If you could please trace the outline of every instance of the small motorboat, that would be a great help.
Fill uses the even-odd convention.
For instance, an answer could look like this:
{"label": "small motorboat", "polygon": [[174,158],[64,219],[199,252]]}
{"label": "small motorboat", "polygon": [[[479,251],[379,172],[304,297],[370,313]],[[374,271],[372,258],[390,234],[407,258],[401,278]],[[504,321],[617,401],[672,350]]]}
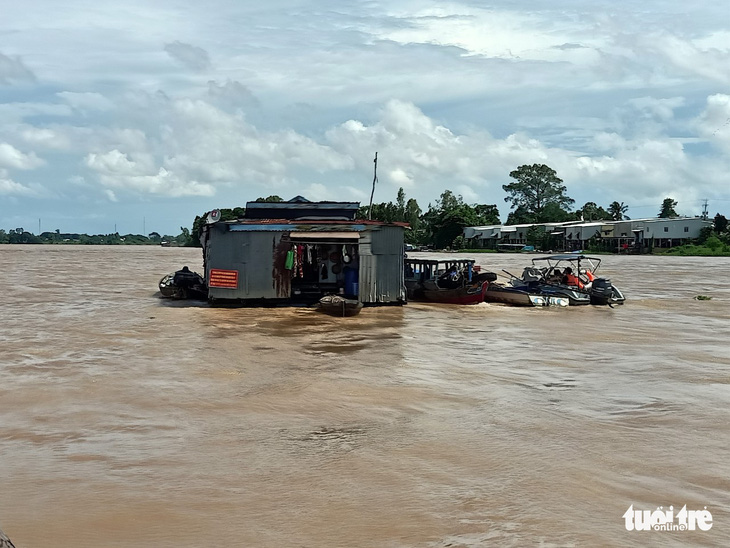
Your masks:
{"label": "small motorboat", "polygon": [[186,265],[182,269],[170,274],[164,276],[158,284],[161,295],[168,298],[179,299],[188,299],[207,300],[208,296],[208,290],[203,277],[199,274],[190,270]]}
{"label": "small motorboat", "polygon": [[540,293],[539,289],[531,289],[527,286],[523,287],[514,287],[500,283],[495,282],[488,285],[484,298],[485,302],[506,304],[514,306],[569,306],[569,299],[565,297]]}
{"label": "small motorboat", "polygon": [[596,276],[601,262],[600,258],[587,256],[580,254],[565,254],[534,258],[531,266],[526,267],[520,277],[515,276],[507,272],[512,278],[511,283],[512,287],[521,289],[528,288],[536,290],[539,294],[553,297],[568,298],[570,305],[605,305],[624,304],[625,298],[621,291],[611,283],[610,279]]}
{"label": "small motorboat", "polygon": [[363,307],[363,303],[355,299],[349,299],[339,295],[327,295],[318,300],[318,306],[321,311],[332,316],[343,317],[349,317],[358,315]]}

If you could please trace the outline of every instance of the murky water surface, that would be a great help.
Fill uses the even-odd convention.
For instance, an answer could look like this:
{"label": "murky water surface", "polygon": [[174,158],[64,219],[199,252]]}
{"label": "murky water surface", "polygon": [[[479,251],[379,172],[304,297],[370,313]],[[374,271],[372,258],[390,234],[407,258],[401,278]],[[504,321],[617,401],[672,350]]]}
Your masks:
{"label": "murky water surface", "polygon": [[[614,308],[525,309],[485,304],[469,307],[410,303],[406,307],[366,309],[357,318],[335,319],[309,309],[219,309],[162,300],[155,295],[160,277],[186,264],[201,272],[203,259],[198,248],[0,246],[3,286],[0,326],[0,524],[19,547],[239,547],[724,546],[730,545],[730,258],[604,257],[604,272],[627,294],[627,304]],[[629,506],[653,511],[658,505],[711,511],[714,525],[708,532],[627,532],[622,516]],[[519,271],[530,255],[475,255],[486,269]],[[697,294],[711,295],[711,301],[693,300]]]}

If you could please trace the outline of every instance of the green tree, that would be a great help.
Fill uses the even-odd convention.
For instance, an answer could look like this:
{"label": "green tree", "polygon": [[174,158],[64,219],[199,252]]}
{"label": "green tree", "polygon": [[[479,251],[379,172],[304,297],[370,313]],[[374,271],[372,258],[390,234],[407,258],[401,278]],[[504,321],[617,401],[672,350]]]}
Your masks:
{"label": "green tree", "polygon": [[261,203],[265,203],[282,202],[284,201],[280,196],[276,195],[272,195],[265,198],[261,197],[257,198],[254,202]]}
{"label": "green tree", "polygon": [[[512,171],[509,176],[516,181],[502,187],[508,194],[504,201],[510,202],[515,211],[521,210],[520,217],[526,218],[525,222],[539,222],[557,221],[551,216],[560,211],[567,213],[575,201],[566,195],[567,188],[554,170],[543,164],[521,165],[517,170]],[[548,209],[549,205],[556,206]]]}
{"label": "green tree", "polygon": [[549,237],[546,232],[544,226],[538,225],[534,225],[527,228],[525,235],[525,241],[527,245],[531,245],[538,249],[546,248],[543,244],[547,237]]}
{"label": "green tree", "polygon": [[405,222],[409,223],[410,230],[405,233],[405,242],[414,244],[422,242],[423,231],[421,229],[421,219],[422,211],[415,199],[411,198],[406,203],[404,217]]}
{"label": "green tree", "polygon": [[406,204],[406,200],[405,193],[401,186],[398,191],[396,199],[396,203],[397,215],[401,218],[405,217]]}
{"label": "green tree", "polygon": [[625,214],[628,210],[628,206],[622,202],[614,201],[609,205],[608,210],[611,220],[618,221],[625,220],[623,219],[627,218]]}
{"label": "green tree", "polygon": [[500,224],[500,218],[498,209],[496,204],[479,204],[474,206],[474,209],[478,219],[478,226],[493,225]]}
{"label": "green tree", "polygon": [[462,197],[455,195],[451,190],[445,190],[441,195],[434,208],[429,205],[429,210],[421,219],[427,227],[426,233],[429,241],[438,248],[453,247],[463,247],[463,243],[459,244],[456,239],[462,235],[464,227],[471,226],[476,226],[499,223],[499,213],[496,205],[471,205],[464,202]]}
{"label": "green tree", "polygon": [[669,197],[664,199],[661,208],[660,212],[658,215],[659,218],[673,218],[679,216],[674,208],[677,206],[678,202]]}
{"label": "green tree", "polygon": [[192,239],[190,229],[184,227],[180,227],[182,233],[175,238],[178,244],[191,247],[195,245]]}
{"label": "green tree", "polygon": [[26,231],[22,230],[19,232],[17,228],[16,231],[9,234],[9,238],[8,243],[15,244],[39,244],[43,242],[39,237],[32,234]]}
{"label": "green tree", "polygon": [[527,211],[526,207],[522,206],[518,206],[515,210],[509,213],[506,223],[508,225],[522,224],[533,223],[534,219],[533,215]]}
{"label": "green tree", "polygon": [[585,221],[605,220],[609,220],[612,218],[609,212],[605,211],[603,207],[599,206],[594,202],[586,202],[582,208],[576,211],[576,219],[581,219]]}
{"label": "green tree", "polygon": [[728,227],[728,219],[724,216],[718,213],[714,218],[714,231],[719,234],[726,232]]}

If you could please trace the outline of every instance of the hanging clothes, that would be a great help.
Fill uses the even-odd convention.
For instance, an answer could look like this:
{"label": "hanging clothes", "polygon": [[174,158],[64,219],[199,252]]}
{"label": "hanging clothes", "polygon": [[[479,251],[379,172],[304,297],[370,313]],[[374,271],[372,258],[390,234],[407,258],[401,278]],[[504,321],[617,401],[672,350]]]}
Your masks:
{"label": "hanging clothes", "polygon": [[297,245],[297,274],[300,278],[304,278],[304,245]]}
{"label": "hanging clothes", "polygon": [[321,268],[321,279],[324,280],[328,279],[328,273],[327,264],[323,262]]}

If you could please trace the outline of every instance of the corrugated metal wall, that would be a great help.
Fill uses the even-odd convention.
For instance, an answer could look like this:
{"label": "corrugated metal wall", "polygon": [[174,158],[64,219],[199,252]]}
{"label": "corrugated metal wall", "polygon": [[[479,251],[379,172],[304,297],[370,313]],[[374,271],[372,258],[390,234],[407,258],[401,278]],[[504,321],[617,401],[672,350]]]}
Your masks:
{"label": "corrugated metal wall", "polygon": [[364,303],[386,303],[405,302],[406,297],[404,279],[404,251],[403,228],[399,227],[379,227],[362,233],[359,248],[360,265],[359,274],[359,298]]}
{"label": "corrugated metal wall", "polygon": [[238,289],[230,289],[209,287],[209,297],[213,299],[265,299],[286,298],[290,294],[281,294],[272,282],[273,277],[275,249],[282,237],[282,232],[237,232],[225,230],[225,225],[215,226],[208,243],[208,250],[206,279],[209,279],[209,268],[232,270],[239,271]]}

